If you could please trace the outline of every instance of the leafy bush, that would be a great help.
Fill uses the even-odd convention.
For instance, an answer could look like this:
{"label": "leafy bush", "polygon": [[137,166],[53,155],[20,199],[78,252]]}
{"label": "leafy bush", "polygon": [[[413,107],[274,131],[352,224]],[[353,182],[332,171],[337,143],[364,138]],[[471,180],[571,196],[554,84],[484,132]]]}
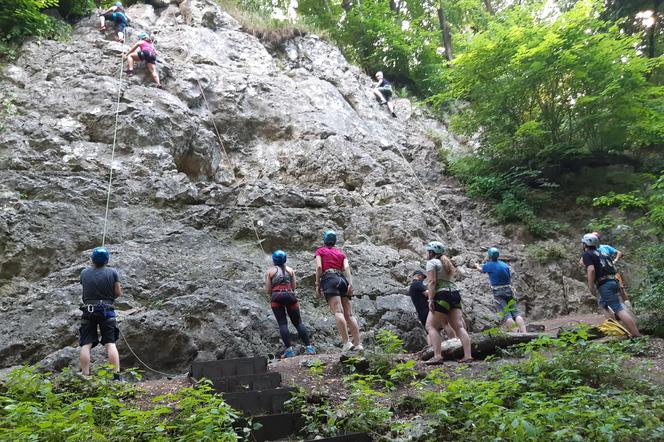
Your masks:
{"label": "leafy bush", "polygon": [[390,330],[386,329],[380,329],[376,334],[375,338],[378,346],[384,353],[389,354],[400,354],[405,352],[403,345],[403,340],[401,340],[397,334]]}
{"label": "leafy bush", "polygon": [[24,367],[13,370],[0,386],[0,440],[25,441],[41,440],[48,441],[70,440],[75,441],[165,441],[169,440],[190,441],[234,441],[247,434],[250,429],[238,425],[239,416],[218,395],[212,394],[212,388],[205,383],[197,388],[183,388],[178,393],[156,398],[147,406],[134,403],[142,394],[134,385],[115,381],[111,370],[101,369],[90,379],[86,379],[68,370],[58,375],[40,374],[32,367]]}
{"label": "leafy bush", "polygon": [[561,244],[554,242],[539,242],[541,243],[531,244],[526,247],[526,252],[529,258],[538,262],[541,264],[545,264],[561,260],[569,256],[569,254]]}

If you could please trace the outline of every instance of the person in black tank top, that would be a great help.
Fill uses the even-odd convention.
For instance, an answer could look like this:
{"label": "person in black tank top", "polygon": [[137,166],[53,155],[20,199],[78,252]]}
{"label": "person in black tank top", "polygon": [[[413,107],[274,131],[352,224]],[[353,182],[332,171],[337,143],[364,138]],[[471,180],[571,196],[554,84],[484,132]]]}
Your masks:
{"label": "person in black tank top", "polygon": [[288,327],[287,315],[295,327],[301,339],[305,345],[305,350],[306,354],[315,354],[314,349],[309,340],[308,333],[302,322],[300,314],[299,304],[295,294],[296,280],[293,269],[285,265],[287,258],[287,253],[281,250],[276,250],[272,255],[272,261],[275,266],[269,269],[266,274],[265,281],[265,289],[267,294],[271,296],[271,307],[279,326],[280,335],[285,346],[285,350],[281,357],[284,358],[295,356],[295,351],[291,345],[290,334]]}
{"label": "person in black tank top", "polygon": [[382,106],[386,104],[392,116],[396,118],[397,116],[394,110],[394,104],[390,100],[393,94],[392,88],[389,82],[383,77],[383,73],[379,71],[375,74],[377,82],[374,86],[373,92],[375,96],[379,101]]}

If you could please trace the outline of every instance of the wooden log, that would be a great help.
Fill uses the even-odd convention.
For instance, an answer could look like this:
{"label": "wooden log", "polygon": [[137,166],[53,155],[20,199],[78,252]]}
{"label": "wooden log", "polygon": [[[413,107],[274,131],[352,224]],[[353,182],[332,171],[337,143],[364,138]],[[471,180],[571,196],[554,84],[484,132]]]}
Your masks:
{"label": "wooden log", "polygon": [[[502,333],[493,335],[477,334],[471,334],[471,351],[474,358],[478,359],[482,359],[497,352],[499,348],[505,348],[539,338],[543,334],[535,333]],[[445,360],[453,360],[463,358],[463,349],[461,343],[458,339],[452,339],[443,342],[442,347],[442,355]],[[427,360],[433,357],[433,349],[427,349],[422,355],[422,360]]]}

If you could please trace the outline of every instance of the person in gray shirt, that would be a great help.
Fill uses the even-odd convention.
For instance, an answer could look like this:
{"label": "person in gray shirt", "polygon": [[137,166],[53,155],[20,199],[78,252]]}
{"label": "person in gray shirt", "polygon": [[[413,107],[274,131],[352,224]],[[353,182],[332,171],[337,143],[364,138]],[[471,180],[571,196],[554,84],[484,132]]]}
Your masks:
{"label": "person in gray shirt", "polygon": [[99,343],[99,335],[101,335],[101,344],[105,346],[110,364],[114,367],[114,371],[118,373],[120,369],[119,355],[116,344],[119,334],[114,307],[114,302],[121,294],[121,288],[117,271],[106,266],[111,256],[105,247],[98,247],[93,250],[91,257],[93,265],[81,271],[80,280],[82,287],[82,316],[79,330],[80,358],[80,364],[82,375],[90,375],[90,350]]}

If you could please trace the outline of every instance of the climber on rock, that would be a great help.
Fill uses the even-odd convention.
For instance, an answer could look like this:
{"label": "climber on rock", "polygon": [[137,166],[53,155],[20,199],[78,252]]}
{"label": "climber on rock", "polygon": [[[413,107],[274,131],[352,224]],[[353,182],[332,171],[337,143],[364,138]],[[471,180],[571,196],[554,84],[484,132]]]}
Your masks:
{"label": "climber on rock", "polygon": [[463,363],[472,362],[470,338],[465,328],[462,316],[460,292],[452,280],[456,271],[450,259],[444,256],[444,245],[438,241],[432,241],[426,247],[428,260],[426,266],[428,285],[429,309],[432,314],[428,315],[426,326],[430,343],[434,352],[434,357],[426,363],[430,365],[443,364],[440,332],[445,321],[449,323],[460,340],[464,351],[464,357],[458,362]]}
{"label": "climber on rock", "polygon": [[487,260],[482,266],[475,264],[477,270],[488,275],[497,311],[500,316],[505,319],[506,325],[509,330],[515,329],[515,323],[521,333],[527,332],[525,323],[517,307],[517,301],[511,283],[511,274],[510,267],[504,262],[498,259],[500,252],[496,247],[490,247],[487,253]]}
{"label": "climber on rock", "polygon": [[[324,296],[335,318],[338,330],[343,343],[342,350],[344,352],[355,350],[363,352],[363,347],[360,342],[359,325],[352,311],[351,297],[353,296],[353,285],[352,276],[348,259],[342,251],[335,247],[337,236],[334,230],[326,230],[323,235],[324,246],[319,248],[315,251],[316,263],[316,277],[315,282],[316,294]],[[348,330],[349,329],[353,341],[349,340]]]}
{"label": "climber on rock", "polygon": [[[610,245],[606,244],[600,244],[597,248],[598,252],[608,257],[612,261],[614,268],[618,261],[623,255],[621,251],[616,249]],[[627,307],[631,307],[630,298],[626,291],[624,280],[620,272],[616,271],[615,277],[620,287],[620,295],[624,303]],[[602,239],[599,232],[596,231],[591,233],[596,236],[600,240]],[[581,258],[579,262],[580,267],[584,267],[583,259]]]}
{"label": "climber on rock", "polygon": [[116,25],[117,37],[117,41],[124,43],[124,31],[128,24],[129,19],[120,1],[119,1],[105,11],[99,14],[100,24],[99,31],[101,32],[105,31],[105,20],[113,21]]}
{"label": "climber on rock", "polygon": [[138,36],[139,39],[126,53],[128,68],[126,72],[129,75],[133,74],[134,64],[135,61],[145,61],[146,65],[146,69],[150,72],[153,80],[158,88],[161,88],[160,81],[156,66],[157,52],[151,39],[146,32],[141,32]]}
{"label": "climber on rock", "polygon": [[599,238],[591,232],[583,236],[581,241],[583,245],[582,261],[586,269],[588,287],[592,295],[598,297],[598,304],[604,311],[605,315],[609,318],[617,317],[633,337],[641,336],[636,324],[634,317],[625,308],[619,299],[620,287],[616,277],[616,272],[611,258],[598,250],[599,244]]}
{"label": "climber on rock", "polygon": [[110,257],[108,250],[103,247],[98,247],[93,250],[91,257],[93,265],[81,271],[80,280],[82,287],[82,316],[79,330],[80,336],[79,342],[80,346],[80,365],[82,374],[86,376],[90,374],[90,350],[99,343],[99,335],[101,335],[101,344],[105,346],[108,355],[109,363],[113,366],[116,373],[120,370],[119,354],[115,343],[119,335],[114,307],[115,300],[121,296],[121,288],[117,271],[106,266]]}
{"label": "climber on rock", "polygon": [[[418,318],[422,325],[426,329],[426,324],[429,313],[428,292],[424,282],[426,275],[422,270],[416,270],[413,274],[411,283],[409,287],[408,293],[416,310]],[[444,321],[443,327],[446,333],[449,338],[455,338],[456,335],[453,329],[447,321]],[[430,346],[428,334],[427,335],[427,342]]]}
{"label": "climber on rock", "polygon": [[311,355],[315,354],[314,348],[310,343],[307,331],[301,319],[299,305],[298,301],[295,294],[296,282],[295,274],[293,269],[285,265],[287,258],[287,253],[282,250],[275,250],[272,255],[272,261],[275,266],[267,270],[265,281],[265,289],[267,294],[271,295],[271,307],[278,324],[281,337],[285,346],[285,350],[281,357],[284,358],[295,356],[295,351],[291,345],[290,332],[288,328],[287,315],[296,329],[302,341],[305,345],[305,353]]}
{"label": "climber on rock", "polygon": [[397,118],[397,116],[394,110],[394,104],[390,101],[393,94],[392,88],[389,82],[385,79],[384,79],[382,71],[378,71],[375,75],[377,82],[374,86],[373,91],[374,95],[379,101],[381,105],[387,105],[388,109],[393,117]]}

